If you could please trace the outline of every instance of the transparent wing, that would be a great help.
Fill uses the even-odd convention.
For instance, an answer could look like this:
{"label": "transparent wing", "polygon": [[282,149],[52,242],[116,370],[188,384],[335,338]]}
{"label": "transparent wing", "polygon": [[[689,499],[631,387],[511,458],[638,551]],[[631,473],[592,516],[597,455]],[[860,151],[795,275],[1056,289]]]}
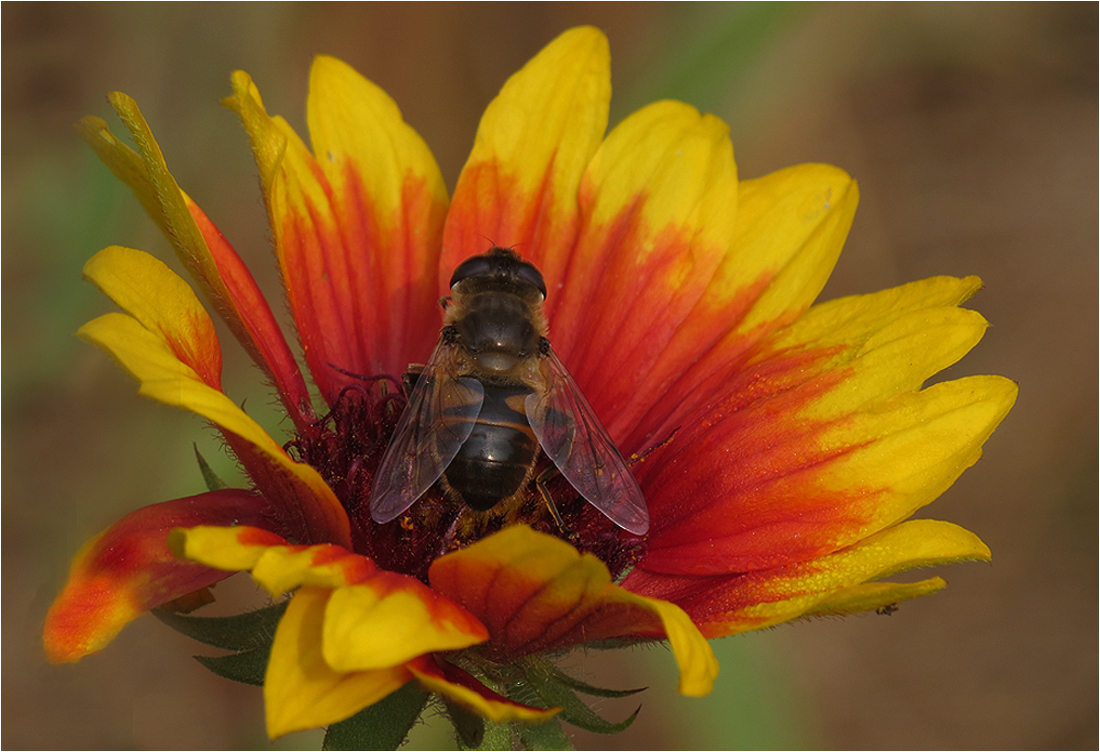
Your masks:
{"label": "transparent wing", "polygon": [[541,446],[563,475],[583,497],[619,526],[634,534],[643,535],[649,530],[649,515],[643,494],[622,456],[570,375],[552,350],[543,360],[547,388],[544,393],[533,393],[526,398],[526,413],[531,426]]}
{"label": "transparent wing", "polygon": [[471,432],[484,400],[484,388],[478,380],[469,377],[456,378],[452,372],[452,357],[454,346],[440,341],[430,357],[411,394],[374,479],[371,495],[370,508],[372,518],[379,523],[389,522],[404,512],[441,476]]}

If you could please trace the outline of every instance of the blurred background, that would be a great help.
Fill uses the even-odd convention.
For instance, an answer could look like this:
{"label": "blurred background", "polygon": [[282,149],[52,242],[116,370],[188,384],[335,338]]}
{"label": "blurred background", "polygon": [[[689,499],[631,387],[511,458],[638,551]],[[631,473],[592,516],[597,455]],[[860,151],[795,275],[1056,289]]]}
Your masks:
{"label": "blurred background", "polygon": [[[872,291],[937,274],[980,274],[987,288],[969,303],[994,323],[981,345],[944,376],[1001,373],[1021,383],[1019,404],[986,446],[986,455],[926,512],[976,531],[994,551],[994,564],[942,568],[950,588],[893,614],[799,623],[717,642],[722,668],[715,694],[701,701],[677,697],[672,657],[663,649],[572,659],[592,683],[623,688],[649,685],[638,722],[619,737],[574,736],[578,748],[1097,748],[1097,730],[1097,285],[1097,4],[778,5],[629,3],[461,4],[2,4],[3,203],[3,746],[7,748],[265,748],[260,691],[214,678],[188,657],[204,649],[148,617],[133,624],[103,653],[62,668],[47,665],[39,643],[42,620],[76,550],[87,538],[134,507],[202,491],[192,449],[195,444],[225,477],[237,477],[208,429],[188,415],[136,398],[134,384],[100,352],[72,336],[81,324],[112,306],[79,277],[84,260],[109,243],[141,248],[175,264],[171,251],[135,201],[77,138],[70,124],[85,114],[100,115],[122,133],[104,94],[120,89],[139,101],[180,184],[206,209],[277,300],[262,203],[245,137],[233,114],[218,105],[234,68],[251,72],[269,108],[304,133],[304,96],[312,54],[340,56],[389,92],[434,151],[452,188],[484,108],[508,75],[566,27],[587,22],[607,30],[613,54],[613,122],[654,98],[678,97],[729,122],[741,176],[751,178],[805,160],[838,164],[860,180],[862,201],[849,242],[822,299]],[[226,335],[226,390],[276,432],[270,401],[236,345]],[[414,732],[415,748],[450,744],[436,718]],[[613,721],[629,715],[638,702],[631,699],[598,704]],[[318,747],[320,731],[283,738],[278,748]],[[253,587],[246,582],[219,586],[219,592]]]}

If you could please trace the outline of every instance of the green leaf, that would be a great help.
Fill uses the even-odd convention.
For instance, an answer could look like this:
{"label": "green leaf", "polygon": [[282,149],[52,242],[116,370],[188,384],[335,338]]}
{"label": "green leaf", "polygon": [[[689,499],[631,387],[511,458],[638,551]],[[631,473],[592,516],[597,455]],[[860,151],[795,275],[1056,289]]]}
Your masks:
{"label": "green leaf", "polygon": [[208,491],[212,491],[221,490],[229,487],[213,470],[199,451],[196,443],[192,445],[198,462],[203,479]]}
{"label": "green leaf", "polygon": [[230,617],[195,617],[158,609],[151,611],[159,620],[181,633],[205,644],[232,651],[247,651],[271,643],[276,627],[286,608],[287,600],[272,606],[255,611]]}
{"label": "green leaf", "polygon": [[416,681],[411,681],[382,700],[364,709],[350,718],[328,727],[322,746],[322,750],[395,750],[405,741],[412,727],[419,717],[429,696]]}
{"label": "green leaf", "polygon": [[255,686],[262,686],[270,653],[270,645],[263,645],[252,649],[224,656],[193,656],[199,663],[217,675],[234,681]]}

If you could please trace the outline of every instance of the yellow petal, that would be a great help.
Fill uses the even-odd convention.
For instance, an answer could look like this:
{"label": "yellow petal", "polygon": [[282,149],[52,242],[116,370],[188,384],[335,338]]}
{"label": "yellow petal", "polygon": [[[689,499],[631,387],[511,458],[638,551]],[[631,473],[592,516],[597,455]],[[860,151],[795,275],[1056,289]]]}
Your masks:
{"label": "yellow petal", "polygon": [[508,80],[483,115],[471,154],[459,179],[446,225],[440,273],[440,289],[445,289],[453,269],[465,258],[485,251],[490,242],[515,247],[542,270],[549,289],[560,280],[577,227],[576,196],[582,173],[599,145],[606,128],[610,98],[610,55],[606,37],[596,28],[585,26],[565,31]]}
{"label": "yellow petal", "polygon": [[[811,405],[806,418],[830,418],[856,410],[863,405],[904,392],[918,389],[925,380],[957,361],[981,339],[988,325],[977,312],[956,307],[981,287],[979,278],[936,277],[871,294],[847,297],[814,306],[796,323],[788,327],[768,342],[768,353],[804,348],[818,350],[835,349],[835,357],[818,360],[816,370],[845,369],[844,388],[825,393]],[[765,354],[756,359],[763,360],[770,356]]]}
{"label": "yellow petal", "polygon": [[112,246],[99,252],[85,264],[83,275],[148,330],[160,334],[173,354],[198,374],[204,383],[216,389],[220,387],[221,351],[212,321],[190,287],[164,264],[150,255],[143,252],[118,246]]}
{"label": "yellow petal", "polygon": [[336,545],[324,544],[312,546],[282,546],[272,547],[265,551],[252,569],[252,577],[273,595],[279,595],[302,585],[336,588],[346,585],[360,582],[376,573],[379,569],[367,558]]}
{"label": "yellow petal", "polygon": [[[840,609],[854,594],[848,589],[908,569],[965,560],[990,560],[990,550],[973,533],[947,522],[928,520],[911,520],[876,534],[851,547],[814,561],[782,569],[773,574],[760,577],[751,592],[739,593],[738,598],[749,604],[731,619],[718,614],[702,627],[709,636],[716,636],[773,625],[809,613],[828,610],[830,599],[837,598],[833,605]],[[934,592],[931,583],[922,587]]]}
{"label": "yellow petal", "polygon": [[719,664],[709,644],[702,636],[698,628],[681,608],[669,602],[637,595],[620,588],[617,594],[621,599],[631,601],[655,613],[661,621],[680,671],[679,692],[685,696],[700,697],[708,695],[719,672]]}
{"label": "yellow petal", "polygon": [[890,609],[903,601],[934,593],[946,587],[946,581],[937,577],[913,583],[896,583],[882,582],[866,583],[846,588],[819,603],[811,610],[806,612],[805,616],[846,615],[881,609]]}
{"label": "yellow petal", "polygon": [[129,315],[114,313],[101,316],[78,329],[78,335],[99,347],[113,358],[140,383],[139,394],[169,405],[186,409],[213,422],[225,432],[229,441],[240,440],[234,449],[244,462],[249,473],[273,502],[278,510],[314,540],[335,540],[342,543],[349,539],[350,529],[346,514],[334,494],[313,467],[293,461],[286,453],[260,426],[223,393],[207,385],[192,368],[181,361],[172,349],[167,336],[159,329],[154,332]]}
{"label": "yellow petal", "polygon": [[285,544],[285,540],[275,534],[258,528],[246,526],[235,526],[229,527],[205,525],[188,528],[176,528],[169,533],[168,544],[175,556],[193,561],[215,568],[230,571],[247,571],[252,569],[263,554],[270,546]]}
{"label": "yellow petal", "polygon": [[224,287],[214,261],[199,229],[186,205],[185,196],[170,173],[158,144],[135,101],[124,93],[114,92],[109,97],[112,105],[129,130],[138,149],[137,155],[115,139],[109,131],[105,122],[97,118],[88,118],[80,123],[81,132],[111,170],[130,185],[149,214],[173,244],[182,259],[211,290],[218,299],[224,297]]}
{"label": "yellow petal", "polygon": [[360,710],[384,698],[404,685],[412,676],[404,666],[347,673],[335,671],[325,662],[322,653],[322,638],[325,610],[332,591],[324,588],[304,587],[295,594],[277,628],[264,682],[264,695],[269,737],[275,738],[290,732],[323,726],[346,719]]}
{"label": "yellow petal", "polygon": [[751,309],[738,324],[736,331],[742,337],[762,326],[775,327],[792,321],[812,303],[830,275],[843,246],[854,217],[859,198],[858,186],[845,172],[829,165],[807,164],[786,169],[740,184],[736,249],[720,275],[727,294],[714,297],[714,303],[720,306],[723,298],[737,296],[738,291],[755,286]]}
{"label": "yellow petal", "polygon": [[820,444],[837,453],[818,476],[819,485],[830,491],[853,497],[864,496],[857,504],[867,513],[861,532],[852,533],[858,538],[907,517],[942,494],[981,454],[981,447],[1014,404],[1018,390],[1014,383],[998,376],[977,376],[939,384],[883,402],[875,409],[857,413],[824,433]]}
{"label": "yellow petal", "polygon": [[379,572],[364,583],[340,588],[335,591],[327,607],[324,629],[324,652],[327,663],[336,670],[349,671],[391,667],[430,652],[462,649],[485,641],[489,635],[484,627],[460,607],[409,577],[387,572]]}

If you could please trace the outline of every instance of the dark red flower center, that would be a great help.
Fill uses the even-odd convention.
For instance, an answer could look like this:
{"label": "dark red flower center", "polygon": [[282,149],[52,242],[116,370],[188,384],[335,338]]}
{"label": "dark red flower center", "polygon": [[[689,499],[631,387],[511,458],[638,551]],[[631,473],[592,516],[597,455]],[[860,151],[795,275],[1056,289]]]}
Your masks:
{"label": "dark red flower center", "polygon": [[[523,524],[568,541],[580,551],[593,553],[607,565],[614,579],[620,577],[645,555],[645,540],[622,529],[585,501],[562,476],[552,473],[544,485],[561,518],[556,521],[543,495],[532,482],[514,499],[480,512],[448,496],[438,484],[432,487],[404,513],[386,525],[373,522],[369,509],[372,483],[407,400],[399,379],[388,375],[364,377],[344,388],[328,413],[287,444],[285,449],[296,459],[315,467],[332,489],[349,516],[353,548],[386,569],[412,575],[427,583],[429,566],[439,556],[468,545],[508,525]],[[540,450],[533,475],[537,477],[552,465]]]}

